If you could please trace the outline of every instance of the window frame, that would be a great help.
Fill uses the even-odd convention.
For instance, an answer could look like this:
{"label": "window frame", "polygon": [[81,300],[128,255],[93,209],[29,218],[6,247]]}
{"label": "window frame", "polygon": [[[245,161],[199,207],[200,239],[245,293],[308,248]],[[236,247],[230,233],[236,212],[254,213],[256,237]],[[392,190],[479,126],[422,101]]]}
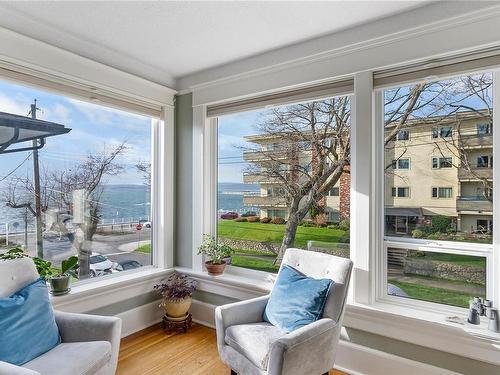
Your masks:
{"label": "window frame", "polygon": [[[455,243],[451,241],[406,238],[403,242],[399,237],[386,236],[384,227],[385,219],[384,211],[385,197],[384,178],[378,175],[384,168],[385,159],[384,134],[384,90],[393,87],[400,87],[411,83],[404,82],[399,84],[373,89],[374,101],[374,120],[375,134],[373,155],[375,166],[373,170],[375,184],[372,198],[375,202],[378,220],[375,224],[377,235],[372,236],[377,242],[372,253],[375,265],[371,280],[374,285],[374,292],[373,303],[378,303],[418,309],[425,311],[440,311],[446,314],[465,314],[468,309],[430,302],[387,295],[387,247],[397,247],[425,251],[477,256],[484,256],[486,260],[486,297],[495,301],[500,301],[500,269],[494,270],[494,264],[499,264],[500,256],[500,225],[493,225],[493,244],[465,243]],[[500,108],[500,68],[485,70],[492,73],[494,81],[493,90],[493,108]],[[493,157],[500,144],[500,137],[497,132],[493,132]],[[500,221],[500,207],[494,204],[492,222]],[[492,128],[500,121],[500,111],[494,111]],[[493,166],[494,181],[500,174],[500,168]],[[494,183],[493,194],[500,193],[500,184]],[[457,77],[480,72],[465,72],[454,76]],[[438,158],[438,168],[431,169],[441,169],[440,157],[432,157],[431,161]],[[437,77],[435,80],[453,78],[453,76]],[[436,128],[431,129],[431,138],[435,139],[433,135]],[[441,133],[441,126],[439,129],[439,140]],[[465,245],[468,249],[464,250]]]}
{"label": "window frame", "polygon": [[[100,98],[99,105],[108,108],[115,108],[126,112],[144,115],[151,118],[151,220],[154,224],[151,239],[151,265],[144,266],[139,268],[81,280],[74,282],[69,298],[73,300],[78,298],[79,290],[89,290],[97,287],[107,289],[106,283],[111,288],[122,280],[126,283],[135,277],[142,278],[146,274],[156,275],[173,267],[173,243],[174,231],[173,227],[174,177],[174,107],[173,94],[160,105],[159,117],[155,117],[152,113],[142,112],[135,103],[139,100],[149,102],[149,98],[141,97],[127,97],[121,91],[108,88],[106,96]],[[30,87],[34,89],[70,98],[74,98],[87,103],[92,103],[91,99],[84,97],[74,92],[71,86],[60,85],[58,76],[51,77],[51,81],[45,78],[34,81],[22,78],[14,79],[0,73],[0,80]],[[166,249],[161,252],[157,249]],[[162,186],[165,190],[161,191]]]}

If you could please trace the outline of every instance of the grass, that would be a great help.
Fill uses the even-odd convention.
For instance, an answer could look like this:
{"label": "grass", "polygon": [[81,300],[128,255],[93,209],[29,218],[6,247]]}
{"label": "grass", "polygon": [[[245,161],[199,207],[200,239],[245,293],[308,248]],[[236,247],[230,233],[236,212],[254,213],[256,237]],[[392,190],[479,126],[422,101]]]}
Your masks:
{"label": "grass", "polygon": [[279,265],[272,264],[274,261],[274,257],[269,257],[269,260],[265,259],[254,258],[246,256],[240,256],[236,254],[231,257],[233,266],[241,267],[246,268],[268,272],[277,273],[279,269]]}
{"label": "grass", "polygon": [[151,253],[151,244],[146,244],[139,247],[135,250],[136,252],[147,253],[147,254]]}
{"label": "grass", "polygon": [[464,255],[453,254],[437,253],[427,252],[425,256],[412,258],[413,259],[420,259],[423,261],[437,261],[447,263],[452,263],[456,264],[463,265],[473,266],[485,269],[486,265],[486,257],[479,257]]}
{"label": "grass", "polygon": [[[218,224],[218,235],[221,237],[244,240],[248,240],[262,242],[268,242],[278,244],[282,242],[286,225],[241,222],[237,222],[230,220],[221,220]],[[294,246],[306,248],[308,240],[327,242],[337,242],[344,243],[349,240],[349,235],[348,231],[338,229],[334,229],[314,227],[302,227],[298,226]]]}
{"label": "grass", "polygon": [[469,301],[472,296],[468,293],[453,291],[446,289],[421,285],[393,280],[389,280],[390,283],[400,288],[411,298],[431,302],[467,308],[469,307]]}

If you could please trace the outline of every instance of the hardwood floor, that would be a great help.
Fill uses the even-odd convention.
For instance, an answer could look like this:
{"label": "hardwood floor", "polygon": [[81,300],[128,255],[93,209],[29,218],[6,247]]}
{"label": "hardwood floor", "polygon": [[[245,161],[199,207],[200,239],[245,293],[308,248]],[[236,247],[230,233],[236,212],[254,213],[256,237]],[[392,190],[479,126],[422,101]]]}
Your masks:
{"label": "hardwood floor", "polygon": [[[163,331],[160,325],[156,325],[122,339],[118,366],[117,375],[201,375],[205,374],[216,375],[229,375],[230,371],[219,359],[216,344],[215,330],[200,325],[194,324],[192,329],[186,334],[179,333],[168,334]],[[348,375],[337,371],[330,371],[329,375]]]}

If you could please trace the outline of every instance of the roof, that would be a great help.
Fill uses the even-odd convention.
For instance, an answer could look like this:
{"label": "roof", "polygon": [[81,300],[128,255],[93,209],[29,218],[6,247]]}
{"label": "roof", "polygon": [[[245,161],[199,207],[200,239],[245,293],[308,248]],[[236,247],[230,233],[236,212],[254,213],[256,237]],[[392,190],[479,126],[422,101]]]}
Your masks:
{"label": "roof", "polygon": [[385,213],[386,215],[395,216],[416,216],[420,217],[424,215],[421,208],[411,207],[386,207],[385,209]]}
{"label": "roof", "polygon": [[[10,146],[14,144],[37,139],[44,139],[48,137],[69,133],[71,129],[65,127],[64,125],[56,123],[8,113],[0,112],[0,153],[4,152]],[[9,150],[10,153],[16,150]]]}

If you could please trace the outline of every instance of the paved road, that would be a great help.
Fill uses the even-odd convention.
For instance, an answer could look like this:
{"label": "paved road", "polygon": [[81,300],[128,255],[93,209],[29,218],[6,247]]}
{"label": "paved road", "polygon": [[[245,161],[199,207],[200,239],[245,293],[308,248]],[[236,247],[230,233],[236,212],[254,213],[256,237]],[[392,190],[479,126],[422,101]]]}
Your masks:
{"label": "paved road", "polygon": [[[135,260],[143,265],[147,265],[151,263],[149,254],[133,252],[138,246],[143,244],[151,238],[151,229],[143,228],[140,232],[136,231],[119,233],[99,234],[94,235],[92,242],[92,251],[98,253],[105,255],[109,254],[109,259],[113,261],[128,260]],[[64,236],[60,238],[57,236],[50,238],[45,238],[43,242],[44,254],[44,258],[50,261],[55,265],[58,266],[62,260],[77,253],[76,249],[68,238]],[[32,233],[28,235],[28,253],[32,256],[36,256],[35,241],[35,235]],[[9,247],[14,246],[16,243],[20,245],[25,241],[23,235],[11,235],[9,238]]]}

